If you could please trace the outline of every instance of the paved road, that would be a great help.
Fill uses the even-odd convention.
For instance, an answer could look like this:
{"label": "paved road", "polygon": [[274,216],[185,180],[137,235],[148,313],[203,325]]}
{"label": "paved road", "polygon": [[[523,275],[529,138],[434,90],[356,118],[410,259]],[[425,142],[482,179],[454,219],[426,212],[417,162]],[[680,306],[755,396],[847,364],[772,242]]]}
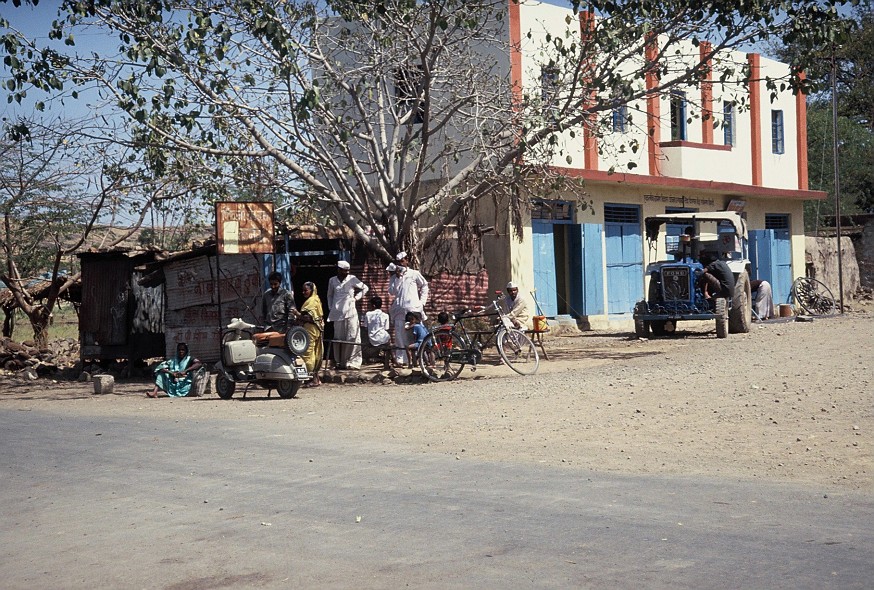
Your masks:
{"label": "paved road", "polygon": [[417,453],[399,447],[343,442],[343,432],[320,431],[292,420],[253,424],[243,420],[178,421],[152,417],[94,417],[4,409],[0,411],[0,577],[3,588],[165,588],[169,589],[254,588],[736,588],[870,588],[874,573],[874,504],[870,493],[826,491],[809,487],[673,477],[627,477]]}

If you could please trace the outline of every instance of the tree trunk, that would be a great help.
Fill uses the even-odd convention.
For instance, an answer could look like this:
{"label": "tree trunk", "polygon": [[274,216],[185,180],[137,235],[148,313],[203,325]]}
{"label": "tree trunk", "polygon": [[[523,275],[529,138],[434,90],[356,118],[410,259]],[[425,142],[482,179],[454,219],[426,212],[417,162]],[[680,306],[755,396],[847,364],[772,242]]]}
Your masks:
{"label": "tree trunk", "polygon": [[49,324],[51,316],[50,310],[45,305],[36,305],[28,315],[33,331],[35,346],[39,349],[43,349],[48,346]]}

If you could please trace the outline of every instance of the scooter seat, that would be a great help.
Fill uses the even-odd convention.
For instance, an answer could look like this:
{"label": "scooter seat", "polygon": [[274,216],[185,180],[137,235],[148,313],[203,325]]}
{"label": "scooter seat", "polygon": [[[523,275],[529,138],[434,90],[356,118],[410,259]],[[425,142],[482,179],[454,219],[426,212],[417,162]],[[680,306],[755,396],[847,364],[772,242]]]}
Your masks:
{"label": "scooter seat", "polygon": [[282,348],[285,344],[285,335],[276,331],[272,332],[267,332],[256,334],[254,336],[254,340],[257,346],[265,346]]}

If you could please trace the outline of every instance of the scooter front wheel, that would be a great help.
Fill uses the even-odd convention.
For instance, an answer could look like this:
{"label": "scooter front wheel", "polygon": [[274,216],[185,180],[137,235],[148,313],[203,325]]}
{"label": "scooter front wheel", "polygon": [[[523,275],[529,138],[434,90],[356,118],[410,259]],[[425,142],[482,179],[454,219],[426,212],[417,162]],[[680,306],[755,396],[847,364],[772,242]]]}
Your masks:
{"label": "scooter front wheel", "polygon": [[217,393],[220,398],[225,400],[229,399],[233,396],[235,389],[235,382],[229,379],[220,371],[216,376],[215,384]]}

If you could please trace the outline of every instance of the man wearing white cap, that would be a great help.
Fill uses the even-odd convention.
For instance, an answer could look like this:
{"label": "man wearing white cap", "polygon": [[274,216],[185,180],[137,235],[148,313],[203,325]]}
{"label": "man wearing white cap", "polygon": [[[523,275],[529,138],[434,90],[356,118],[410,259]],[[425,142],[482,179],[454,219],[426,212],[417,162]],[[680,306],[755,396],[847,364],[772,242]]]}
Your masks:
{"label": "man wearing white cap", "polygon": [[504,312],[516,328],[525,329],[532,329],[532,321],[527,299],[524,295],[520,295],[518,286],[515,282],[511,281],[506,284],[507,297],[503,298],[500,303]]}
{"label": "man wearing white cap", "polygon": [[419,271],[407,267],[404,263],[408,263],[407,254],[401,251],[396,257],[398,262],[389,282],[388,293],[395,297],[390,307],[390,314],[395,332],[394,358],[396,363],[405,366],[407,365],[407,347],[410,342],[407,332],[404,327],[406,312],[412,312],[418,314],[422,320],[428,319],[423,310],[429,295],[428,282]]}
{"label": "man wearing white cap", "polygon": [[337,262],[337,274],[329,279],[327,293],[328,307],[329,311],[327,320],[334,323],[333,339],[340,342],[334,342],[332,347],[335,364],[338,369],[360,369],[362,362],[362,350],[360,344],[360,327],[356,304],[369,290],[368,286],[349,273],[350,266],[348,262],[342,260]]}

